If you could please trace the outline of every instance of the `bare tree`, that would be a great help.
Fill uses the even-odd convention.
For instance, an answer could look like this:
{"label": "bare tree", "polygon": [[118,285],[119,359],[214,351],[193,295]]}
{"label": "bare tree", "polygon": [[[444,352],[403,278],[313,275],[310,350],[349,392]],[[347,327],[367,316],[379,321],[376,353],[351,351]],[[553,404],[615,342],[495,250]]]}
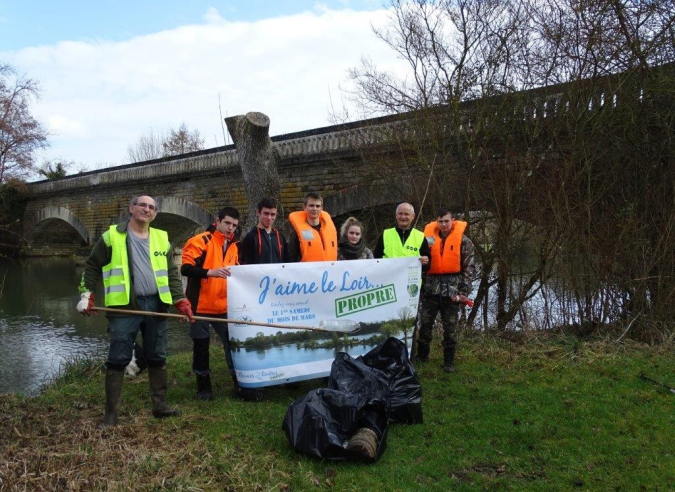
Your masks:
{"label": "bare tree", "polygon": [[30,105],[39,95],[39,88],[35,81],[22,77],[18,77],[12,67],[0,64],[0,184],[5,182],[9,177],[21,178],[27,175],[32,171],[35,164],[35,152],[39,149],[47,146],[47,132],[43,127],[31,114]]}
{"label": "bare tree", "polygon": [[204,149],[204,140],[197,129],[191,131],[183,121],[177,130],[170,129],[168,134],[151,129],[148,133],[139,137],[135,143],[127,146],[127,159],[131,162],[141,162],[170,156],[179,155]]}
{"label": "bare tree", "polygon": [[[666,246],[674,238],[675,208],[672,204],[675,100],[671,89],[675,82],[673,63],[675,58],[673,39],[675,8],[674,0],[578,2],[574,0],[445,0],[391,1],[391,24],[375,33],[408,63],[409,73],[404,79],[382,71],[368,58],[349,73],[356,87],[350,97],[371,114],[405,113],[405,132],[399,128],[390,135],[391,147],[399,149],[398,160],[373,164],[373,178],[388,182],[393,191],[402,183],[414,183],[407,189],[419,203],[424,197],[426,206],[446,205],[449,196],[469,217],[482,268],[476,302],[468,321],[473,321],[482,307],[486,325],[490,308],[500,329],[525,321],[528,301],[535,296],[546,296],[547,315],[575,312],[566,320],[597,325],[640,313],[672,318],[675,297],[675,252]],[[617,211],[626,217],[619,225],[614,222]],[[413,185],[428,182],[427,190]]]}
{"label": "bare tree", "polygon": [[169,135],[163,143],[163,148],[164,156],[178,155],[201,150],[204,148],[204,140],[197,129],[190,131],[185,123],[183,121],[178,130],[171,130]]}
{"label": "bare tree", "polygon": [[148,133],[140,136],[135,143],[131,144],[127,147],[127,160],[132,163],[145,161],[162,158],[164,155],[164,149],[163,145],[167,138],[166,135],[161,132],[151,129]]}
{"label": "bare tree", "polygon": [[[503,329],[519,309],[508,304],[508,292],[513,270],[509,254],[516,229],[524,235],[525,229],[515,226],[523,188],[514,182],[522,173],[505,173],[506,182],[494,177],[495,146],[507,156],[515,151],[516,144],[506,146],[501,138],[511,121],[492,117],[497,113],[507,114],[511,102],[496,97],[512,91],[525,75],[515,56],[527,41],[522,37],[528,20],[522,3],[499,0],[464,0],[441,2],[424,1],[406,2],[392,1],[392,24],[376,34],[410,64],[410,76],[403,80],[381,72],[370,61],[364,61],[361,67],[350,72],[357,89],[352,95],[358,103],[374,112],[394,113],[408,110],[407,131],[391,135],[405,156],[405,176],[400,169],[389,169],[384,175],[395,181],[406,183],[420,182],[420,174],[434,173],[433,179],[423,180],[431,186],[423,194],[427,217],[432,217],[434,209],[447,203],[448,197],[452,197],[453,203],[471,222],[471,234],[488,238],[491,247],[484,247],[485,241],[477,243],[482,268],[475,306],[468,320],[472,322],[481,306],[487,306],[490,287],[497,286],[497,321]],[[490,208],[493,213],[480,215],[481,220],[470,220],[473,204],[482,199],[481,206]],[[525,290],[512,298],[525,300],[532,295],[537,276],[534,281],[522,285]],[[498,188],[485,189],[484,183],[501,182]],[[422,196],[411,198],[420,204]],[[537,275],[543,274],[543,268],[537,268]],[[428,165],[437,162],[433,169]]]}

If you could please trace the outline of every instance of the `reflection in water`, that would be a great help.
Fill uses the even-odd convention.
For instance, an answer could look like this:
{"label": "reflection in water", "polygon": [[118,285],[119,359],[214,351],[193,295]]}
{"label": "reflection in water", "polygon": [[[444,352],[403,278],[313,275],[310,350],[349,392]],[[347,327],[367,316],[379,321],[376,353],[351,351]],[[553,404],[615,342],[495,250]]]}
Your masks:
{"label": "reflection in water", "polygon": [[[0,393],[14,392],[29,394],[58,372],[63,362],[78,356],[90,356],[105,358],[108,345],[106,316],[101,315],[88,318],[79,315],[75,309],[79,295],[77,289],[82,271],[82,267],[76,267],[73,259],[59,258],[42,258],[0,262],[0,365]],[[186,328],[176,321],[169,320],[169,352],[174,353],[192,348]],[[96,292],[96,299],[103,300],[102,293]]]}

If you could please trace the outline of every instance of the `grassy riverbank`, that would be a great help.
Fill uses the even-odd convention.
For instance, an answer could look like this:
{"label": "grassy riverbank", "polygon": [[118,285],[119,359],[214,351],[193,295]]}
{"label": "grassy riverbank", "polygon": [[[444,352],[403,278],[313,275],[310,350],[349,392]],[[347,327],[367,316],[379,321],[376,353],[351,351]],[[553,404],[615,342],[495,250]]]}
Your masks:
{"label": "grassy riverbank", "polygon": [[446,491],[501,490],[543,491],[560,490],[675,490],[675,395],[639,378],[640,373],[675,385],[675,357],[672,343],[656,347],[629,342],[618,344],[578,339],[563,335],[533,336],[515,342],[476,333],[462,337],[457,373],[449,375],[440,370],[440,348],[435,345],[434,360],[419,368],[424,392],[424,425],[391,425],[386,452],[375,465],[321,461],[299,455],[290,448],[280,427],[288,404],[319,383],[268,390],[269,400],[262,403],[244,403],[231,395],[219,347],[212,347],[217,399],[206,404],[193,399],[194,386],[189,353],[171,357],[169,401],[181,407],[182,417],[158,421],[150,417],[146,374],[124,384],[122,425],[102,432],[94,428],[102,415],[103,374],[98,365],[85,361],[72,365],[66,374],[37,398],[0,396],[0,490],[190,490],[263,491],[328,490]]}

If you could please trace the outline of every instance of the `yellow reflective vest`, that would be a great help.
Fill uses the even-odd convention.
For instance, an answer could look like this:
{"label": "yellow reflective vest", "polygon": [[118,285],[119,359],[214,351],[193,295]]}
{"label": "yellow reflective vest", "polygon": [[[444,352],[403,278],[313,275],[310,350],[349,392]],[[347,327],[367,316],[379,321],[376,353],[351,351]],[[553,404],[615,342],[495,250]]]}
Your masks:
{"label": "yellow reflective vest", "polygon": [[[126,305],[130,303],[131,276],[129,266],[129,260],[126,241],[128,232],[119,232],[116,225],[112,225],[102,236],[105,243],[112,248],[111,262],[102,267],[105,306],[115,306]],[[149,242],[150,260],[160,299],[164,304],[173,304],[169,284],[167,253],[170,249],[170,245],[167,232],[159,229],[149,228]]]}
{"label": "yellow reflective vest", "polygon": [[401,239],[395,228],[392,228],[384,230],[383,235],[384,248],[383,255],[384,258],[415,257],[420,256],[420,249],[425,237],[423,233],[416,229],[412,229],[404,245],[402,244]]}

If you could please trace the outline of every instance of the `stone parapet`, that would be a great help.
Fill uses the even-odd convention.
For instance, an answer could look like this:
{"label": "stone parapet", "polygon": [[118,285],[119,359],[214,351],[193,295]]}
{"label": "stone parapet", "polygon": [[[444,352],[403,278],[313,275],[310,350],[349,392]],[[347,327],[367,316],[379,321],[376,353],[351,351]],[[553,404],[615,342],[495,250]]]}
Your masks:
{"label": "stone parapet", "polygon": [[[92,245],[108,227],[127,216],[129,198],[147,193],[156,199],[160,210],[154,225],[168,231],[177,245],[197,229],[205,227],[223,206],[235,206],[244,215],[249,206],[235,148],[231,145],[189,154],[88,172],[58,180],[36,182],[28,185],[30,195],[23,220],[26,255],[47,254],[51,251],[63,252],[81,245]],[[364,180],[364,167],[367,163],[362,150],[381,139],[382,131],[347,125],[279,136],[272,139],[279,157],[278,167],[281,184],[280,196],[284,214],[301,208],[304,195],[311,190],[321,192],[327,198]],[[359,209],[359,193],[352,193],[348,199],[327,201],[332,204],[327,210],[333,214],[347,212],[346,208]],[[363,203],[371,203],[373,194],[360,193]],[[242,224],[247,230],[252,224]]]}
{"label": "stone parapet", "polygon": [[[236,150],[229,146],[178,156],[109,168],[97,171],[92,171],[58,180],[41,181],[27,184],[32,196],[59,193],[74,189],[117,185],[130,182],[141,184],[159,179],[166,180],[181,177],[196,177],[231,170],[238,170]],[[378,124],[374,123],[369,126],[343,129],[339,126],[327,127],[325,133],[317,133],[320,129],[307,134],[308,132],[273,137],[272,141],[278,153],[280,169],[293,160],[320,162],[329,160],[336,155],[344,157],[355,155],[363,149],[389,138],[396,126],[400,126],[400,122],[383,122]]]}
{"label": "stone parapet", "polygon": [[166,159],[115,167],[98,171],[85,173],[59,180],[42,181],[28,184],[29,191],[33,196],[42,194],[57,193],[82,188],[117,185],[128,182],[143,183],[158,179],[165,179],[169,177],[192,176],[207,174],[229,168],[239,169],[235,150],[231,149],[214,154],[182,158]]}

